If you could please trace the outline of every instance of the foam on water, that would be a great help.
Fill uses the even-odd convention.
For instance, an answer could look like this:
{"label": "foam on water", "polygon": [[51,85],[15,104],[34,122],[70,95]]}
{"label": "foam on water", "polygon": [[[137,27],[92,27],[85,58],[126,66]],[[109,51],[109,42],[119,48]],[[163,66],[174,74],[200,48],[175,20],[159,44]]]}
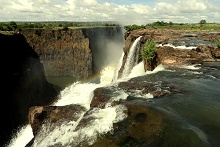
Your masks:
{"label": "foam on water", "polygon": [[175,46],[171,44],[166,44],[164,45],[160,44],[157,46],[167,46],[172,47],[176,49],[190,49],[188,50],[196,49],[196,46],[188,46],[188,47],[184,45],[180,46]]}
{"label": "foam on water", "polygon": [[[111,99],[106,105],[104,109],[100,109],[98,108],[91,111],[87,117],[95,118],[84,127],[76,129],[80,121],[85,118],[83,116],[85,112],[81,114],[80,118],[76,121],[67,122],[63,122],[61,126],[54,128],[48,124],[43,125],[41,130],[36,137],[33,145],[37,147],[50,146],[61,144],[64,146],[72,145],[76,145],[84,141],[90,142],[91,145],[96,139],[98,134],[102,134],[112,130],[113,128],[113,123],[124,119],[127,115],[123,111],[127,108],[122,105],[118,105],[111,108],[111,102],[115,101],[119,101],[121,99],[126,99],[128,95],[122,91],[117,91],[116,96]],[[60,94],[60,98],[53,106],[63,106],[71,104],[78,104],[84,107],[89,110],[91,101],[93,97],[93,92],[96,88],[105,86],[111,84],[115,69],[115,68],[110,66],[103,69],[101,73],[101,84],[88,83],[84,83],[76,82],[69,86],[64,89]],[[30,125],[27,125],[19,131],[10,144],[9,147],[20,147],[24,146],[33,138],[33,134]]]}
{"label": "foam on water", "polygon": [[178,67],[188,69],[193,70],[197,70],[202,68],[199,66],[201,64],[194,64],[192,65],[183,65]]}
{"label": "foam on water", "polygon": [[165,67],[161,64],[159,65],[152,71],[147,71],[144,73],[149,74],[154,74],[158,72],[166,70],[165,69]]}
{"label": "foam on water", "polygon": [[32,131],[32,129],[30,125],[27,125],[20,128],[20,129],[13,138],[8,145],[10,147],[22,147],[26,146],[27,142],[28,144],[30,140],[34,137]]}
{"label": "foam on water", "polygon": [[[48,126],[43,126],[43,133],[39,132],[39,134],[35,137],[36,142],[34,142],[34,147],[49,146],[55,146],[60,144],[63,146],[76,146],[81,143],[86,141],[90,144],[93,144],[96,140],[99,134],[100,135],[106,133],[112,130],[113,128],[113,123],[115,123],[122,120],[126,117],[127,117],[125,113],[126,107],[122,105],[117,105],[113,107],[105,107],[104,109],[96,108],[90,111],[88,116],[87,114],[86,117],[81,117],[78,122],[76,122],[72,121],[67,123],[63,122],[61,126],[59,126],[51,131],[50,129],[47,131]],[[77,126],[79,122],[84,119],[89,119],[86,124],[83,125],[83,127]]]}
{"label": "foam on water", "polygon": [[78,104],[83,106],[88,109],[89,109],[89,104],[90,106],[91,99],[93,96],[93,92],[97,87],[101,87],[100,86],[99,84],[89,83],[81,83],[77,82],[67,87],[62,91],[61,91],[60,95],[60,99],[53,105],[58,106],[62,106],[72,104]]}
{"label": "foam on water", "polygon": [[141,62],[135,66],[133,68],[131,71],[131,72],[128,76],[127,78],[131,78],[143,75],[145,74],[144,67],[144,62],[143,61]]}

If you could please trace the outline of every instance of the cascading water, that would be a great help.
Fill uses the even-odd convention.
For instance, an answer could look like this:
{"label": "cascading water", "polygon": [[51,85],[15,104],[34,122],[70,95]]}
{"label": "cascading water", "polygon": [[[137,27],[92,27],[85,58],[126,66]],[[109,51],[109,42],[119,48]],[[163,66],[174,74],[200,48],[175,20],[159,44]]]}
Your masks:
{"label": "cascading water", "polygon": [[[47,134],[43,133],[44,134],[39,133],[35,138],[35,142],[34,142],[33,146],[39,147],[52,146],[58,144],[62,144],[62,146],[67,146],[71,143],[72,146],[75,138],[75,145],[76,145],[83,141],[87,141],[91,144],[95,141],[98,134],[102,134],[111,131],[113,123],[123,120],[127,116],[123,112],[126,108],[121,105],[110,107],[110,104],[107,104],[105,109],[95,109],[91,115],[96,116],[101,119],[96,120],[95,124],[90,124],[85,128],[80,129],[76,131],[75,129],[85,113],[88,109],[89,111],[91,99],[93,98],[93,92],[96,88],[106,86],[113,84],[117,82],[117,74],[120,67],[122,63],[122,59],[124,54],[123,52],[118,65],[115,70],[113,67],[109,66],[102,70],[100,80],[100,84],[88,83],[81,83],[77,82],[65,88],[60,94],[60,99],[53,106],[63,106],[73,104],[77,104],[82,106],[86,108],[86,111],[80,115],[80,119],[76,122],[63,123],[61,131],[59,128],[55,129]],[[33,133],[32,133],[30,125],[22,127],[14,137],[9,144],[8,147],[17,147],[17,146],[21,147],[26,145],[33,137]],[[134,43],[131,48],[131,52],[127,62],[126,69],[132,69],[132,64],[134,67],[133,61],[134,63],[136,58],[133,54],[137,51],[136,47],[141,37],[138,37]],[[116,95],[109,101],[124,99],[126,99],[128,95],[123,91],[118,91]],[[47,126],[43,126],[44,133],[48,129]],[[140,74],[138,75],[143,75],[142,71],[139,68]],[[137,67],[142,68],[141,65]],[[139,74],[137,72],[135,76]],[[149,96],[150,99],[153,96]]]}
{"label": "cascading water", "polygon": [[[79,114],[79,118],[77,121],[65,122],[53,129],[50,129],[50,126],[45,124],[42,129],[36,137],[32,146],[35,147],[40,147],[59,146],[64,147],[69,146],[73,147],[78,145],[82,142],[86,142],[90,145],[96,142],[98,136],[113,131],[113,124],[125,119],[128,117],[124,112],[127,108],[121,104],[112,106],[110,102],[124,100],[136,103],[140,102],[141,98],[150,102],[142,101],[143,105],[150,105],[150,108],[159,110],[162,114],[168,121],[164,122],[165,130],[162,134],[162,138],[157,138],[159,146],[170,146],[174,145],[181,146],[219,146],[220,144],[219,138],[220,124],[219,112],[220,104],[219,96],[220,76],[220,69],[211,67],[204,68],[198,67],[200,65],[190,66],[182,66],[176,69],[165,69],[162,64],[158,66],[152,71],[143,72],[143,62],[141,62],[136,65],[128,64],[127,63],[126,68],[131,68],[126,77],[122,77],[121,79],[116,79],[115,71],[120,69],[109,66],[103,69],[101,79],[99,84],[89,83],[82,83],[76,82],[61,91],[60,98],[54,105],[57,106],[63,106],[71,104],[78,104],[85,108],[84,112]],[[90,110],[90,104],[94,94],[94,89],[102,87],[108,88],[117,87],[118,81],[127,82],[129,77],[132,81],[132,87],[135,82],[139,84],[142,83],[149,83],[152,89],[155,89],[156,94],[161,94],[161,89],[165,89],[166,95],[162,98],[154,99],[150,99],[154,97],[151,93],[144,94],[139,90],[123,90],[119,88],[115,89],[109,101],[104,107],[103,109],[99,108],[92,109],[87,117],[88,118],[95,118],[95,119],[82,127],[78,127],[81,120],[85,119],[83,115]],[[28,125],[23,127],[11,141],[8,147],[25,147],[28,142],[32,139],[33,135],[30,125]],[[151,122],[150,118],[154,113],[147,113],[147,118],[145,121],[142,113],[139,115],[133,116],[135,123],[128,124],[132,127],[148,121]],[[132,139],[130,136],[131,141],[130,146],[145,146],[148,144],[141,144],[144,140]],[[154,128],[160,128],[163,124],[154,123],[147,129]],[[135,62],[136,56],[130,55],[131,57],[126,59],[128,60],[135,59],[131,62]],[[135,132],[139,135],[143,134],[142,130],[132,130]],[[134,55],[139,49],[130,50]],[[116,137],[123,135],[116,131]],[[163,118],[156,116],[154,117],[159,120]],[[121,65],[122,57],[119,62],[119,68]],[[156,130],[149,130],[149,132],[153,132]],[[130,140],[126,140],[129,144]],[[140,38],[138,38],[136,44]],[[140,118],[135,116],[141,116]],[[140,143],[138,145],[134,143]]]}
{"label": "cascading water", "polygon": [[129,50],[129,51],[126,61],[122,74],[122,78],[124,78],[128,76],[132,69],[137,63],[139,55],[139,43],[142,36],[139,36],[133,43],[130,49]]}

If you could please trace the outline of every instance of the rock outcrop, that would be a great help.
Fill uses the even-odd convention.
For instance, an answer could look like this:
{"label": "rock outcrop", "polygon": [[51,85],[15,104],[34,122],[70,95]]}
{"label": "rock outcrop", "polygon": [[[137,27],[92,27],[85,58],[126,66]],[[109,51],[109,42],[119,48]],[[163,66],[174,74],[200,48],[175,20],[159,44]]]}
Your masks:
{"label": "rock outcrop", "polygon": [[[153,108],[149,104],[148,106],[145,100],[133,103],[131,98],[126,101],[112,101],[111,105],[123,105],[128,109],[124,110],[124,115],[129,116],[122,121],[118,123],[114,123],[114,131],[98,137],[96,141],[92,146],[109,146],[143,145],[158,145],[159,140],[164,132],[165,128],[164,118],[161,112]],[[92,113],[97,110],[102,109],[107,105],[112,97],[108,97],[116,92],[104,88],[98,88],[94,94],[94,97],[100,97],[100,93],[102,93],[101,99],[102,97],[105,101],[94,103],[99,99],[93,99],[93,102],[91,104],[91,108],[87,111],[84,110],[83,107],[75,105],[60,106],[40,107],[34,107],[30,108],[29,115],[29,122],[31,125],[34,135],[37,139],[41,138],[40,136],[44,135],[58,128],[62,128],[62,125],[72,121],[79,122],[76,128],[73,126],[71,127],[72,132],[78,130],[82,128],[86,128],[90,126],[90,122],[95,122],[97,118]],[[85,141],[79,143],[77,146],[91,146]],[[68,145],[72,146],[76,146],[77,141],[73,139]],[[28,143],[27,147],[31,147],[33,145],[35,138]],[[79,116],[83,114],[83,117],[80,121]],[[60,144],[58,142],[55,146]],[[127,88],[130,86],[128,84]],[[42,125],[44,127],[42,130]],[[48,137],[47,135],[44,137]],[[44,131],[47,130],[47,132]]]}
{"label": "rock outcrop", "polygon": [[192,50],[186,49],[181,49],[165,46],[167,43],[174,44],[179,41],[184,41],[197,38],[201,39],[205,41],[213,41],[218,38],[220,38],[220,33],[210,33],[206,32],[202,33],[198,33],[194,34],[189,31],[169,30],[149,30],[145,29],[147,30],[135,30],[130,32],[126,32],[124,36],[125,40],[125,44],[123,49],[124,53],[124,55],[122,65],[119,71],[118,75],[119,79],[122,75],[122,74],[128,54],[129,50],[131,47],[134,41],[140,36],[142,36],[140,40],[140,52],[142,51],[146,44],[147,40],[152,40],[158,44],[162,46],[158,46],[156,50],[156,55],[152,60],[152,61],[145,62],[145,71],[149,70],[152,71],[157,65],[162,64],[172,66],[174,65],[193,64],[205,62],[207,61],[218,62],[220,61],[219,55],[220,51],[220,49],[215,46],[199,45],[196,49]]}
{"label": "rock outcrop", "polygon": [[1,105],[2,118],[0,122],[0,129],[1,127],[0,136],[0,146],[6,143],[12,137],[11,135],[16,132],[18,127],[24,125],[28,123],[28,111],[30,107],[40,105],[48,105],[56,98],[58,94],[52,84],[48,83],[44,74],[44,68],[37,53],[33,49],[28,43],[25,38],[22,34],[6,35],[0,34],[0,47],[2,56],[0,60],[1,68],[1,75],[2,79],[1,83],[2,107]]}
{"label": "rock outcrop", "polygon": [[196,64],[201,64],[204,62],[220,62],[220,55],[219,57],[220,50],[219,48],[211,46],[200,45],[193,49],[176,49],[172,47],[166,46],[161,47],[157,47],[157,57],[158,63],[156,64],[161,64],[169,66],[187,65]]}

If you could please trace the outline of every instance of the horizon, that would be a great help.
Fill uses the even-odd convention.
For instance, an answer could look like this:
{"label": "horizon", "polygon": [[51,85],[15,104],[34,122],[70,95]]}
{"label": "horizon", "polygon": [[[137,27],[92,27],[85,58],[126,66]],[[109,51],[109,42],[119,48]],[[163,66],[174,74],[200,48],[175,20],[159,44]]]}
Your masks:
{"label": "horizon", "polygon": [[220,1],[216,0],[187,0],[183,1],[179,0],[124,0],[83,0],[79,1],[73,0],[64,0],[66,1],[58,0],[54,1],[50,0],[16,0],[6,1],[0,0],[0,13],[2,14],[0,17],[0,22],[7,22],[11,21],[20,22],[32,22],[59,21],[82,22],[117,22],[122,25],[137,24],[139,25],[152,23],[158,21],[170,22],[179,23],[199,23],[200,20],[205,20],[209,23],[220,23],[220,7],[217,7],[220,5]]}

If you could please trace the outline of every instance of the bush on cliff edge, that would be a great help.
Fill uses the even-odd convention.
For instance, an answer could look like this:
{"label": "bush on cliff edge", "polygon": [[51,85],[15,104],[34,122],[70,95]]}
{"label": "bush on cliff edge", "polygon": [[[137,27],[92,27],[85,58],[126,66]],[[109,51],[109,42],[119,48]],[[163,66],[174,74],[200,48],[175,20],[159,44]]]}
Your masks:
{"label": "bush on cliff edge", "polygon": [[150,61],[155,56],[156,50],[156,43],[154,41],[150,40],[146,42],[146,46],[144,48],[141,52],[141,56],[142,60]]}

